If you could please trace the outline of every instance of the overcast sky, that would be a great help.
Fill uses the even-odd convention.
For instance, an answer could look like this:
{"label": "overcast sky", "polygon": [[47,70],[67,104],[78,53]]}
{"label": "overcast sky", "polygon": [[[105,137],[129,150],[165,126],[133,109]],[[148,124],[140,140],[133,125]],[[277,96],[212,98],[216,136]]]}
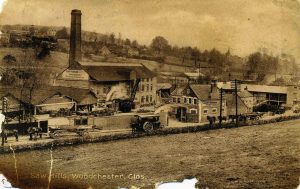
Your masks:
{"label": "overcast sky", "polygon": [[300,0],[8,0],[0,16],[0,24],[27,24],[40,25],[63,26],[69,27],[70,23],[70,13],[72,9],[81,9],[83,14],[82,19],[83,29],[103,33],[113,32],[116,34],[121,33],[123,38],[127,37],[131,39],[136,39],[140,43],[148,45],[155,36],[160,35],[169,40],[170,44],[196,46],[201,50],[208,49],[215,47],[223,51],[231,48],[232,53],[244,56],[263,47],[270,49],[275,54],[283,51],[293,54],[300,62]]}

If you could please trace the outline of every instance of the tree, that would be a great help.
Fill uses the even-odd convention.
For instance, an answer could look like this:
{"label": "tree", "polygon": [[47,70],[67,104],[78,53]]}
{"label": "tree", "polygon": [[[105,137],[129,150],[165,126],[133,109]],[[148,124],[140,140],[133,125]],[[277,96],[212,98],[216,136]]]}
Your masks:
{"label": "tree", "polygon": [[157,51],[160,55],[164,52],[170,48],[168,41],[163,37],[161,36],[157,36],[152,40],[151,47],[154,51]]}
{"label": "tree", "polygon": [[130,39],[127,38],[126,37],[125,42],[124,44],[130,46],[131,44],[131,43]]}
{"label": "tree", "polygon": [[206,62],[208,62],[209,58],[209,51],[208,50],[204,50],[204,52],[200,54],[200,60]]}
{"label": "tree", "polygon": [[199,59],[200,53],[199,49],[196,47],[194,47],[191,52],[191,56],[194,61],[195,68],[197,65],[197,60]]}
{"label": "tree", "polygon": [[[14,68],[12,69],[7,68],[3,74],[3,78],[1,81],[2,84],[6,86],[13,87],[19,90],[19,95],[20,105],[19,109],[22,109],[22,102],[28,102],[29,105],[27,109],[24,110],[27,112],[30,118],[33,111],[31,104],[35,90],[43,86],[48,81],[46,78],[46,71],[43,69],[39,69],[40,65],[36,60],[34,52],[32,49],[27,48],[23,50],[22,48],[23,52],[18,59],[18,62],[14,63]],[[22,114],[19,114],[19,121],[21,121]]]}
{"label": "tree", "polygon": [[249,68],[249,70],[251,73],[255,73],[258,69],[259,65],[262,64],[262,54],[260,52],[256,52],[251,54],[250,53],[247,64]]}
{"label": "tree", "polygon": [[45,26],[43,28],[42,26],[39,30],[39,34],[43,35],[47,35],[49,30],[49,27]]}
{"label": "tree", "polygon": [[118,40],[117,41],[118,45],[122,45],[122,37],[121,33],[118,33]]}
{"label": "tree", "polygon": [[209,59],[208,57],[208,62],[213,66],[214,66],[215,73],[220,74],[223,72],[223,69],[225,65],[224,66],[225,60],[225,55],[224,55],[219,51],[217,49],[213,48],[209,53],[208,55]]}
{"label": "tree", "polygon": [[260,81],[261,80],[264,79],[265,75],[268,74],[276,74],[279,67],[279,59],[278,57],[274,57],[265,53],[262,54],[261,52],[256,52],[251,54],[250,54],[248,58],[247,65],[249,69],[248,72],[248,74],[255,73],[257,73]]}
{"label": "tree", "polygon": [[57,31],[55,36],[56,36],[57,39],[69,39],[69,35],[67,31],[67,29],[68,28],[64,27],[62,29]]}
{"label": "tree", "polygon": [[131,46],[135,48],[138,48],[139,45],[137,41],[135,40],[133,40]]}
{"label": "tree", "polygon": [[29,33],[32,37],[35,33],[35,30],[34,25],[31,25],[29,28]]}
{"label": "tree", "polygon": [[115,44],[115,35],[116,34],[112,33],[109,35],[109,39],[111,44]]}

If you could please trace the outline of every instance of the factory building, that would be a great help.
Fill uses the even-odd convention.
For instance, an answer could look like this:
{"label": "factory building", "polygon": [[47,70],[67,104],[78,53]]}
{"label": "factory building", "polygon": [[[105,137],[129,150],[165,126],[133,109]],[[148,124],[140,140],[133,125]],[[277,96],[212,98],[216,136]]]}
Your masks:
{"label": "factory building", "polygon": [[156,81],[155,74],[147,68],[142,63],[128,63],[124,62],[120,63],[106,62],[88,62],[82,61],[81,44],[81,10],[73,10],[71,14],[71,28],[70,39],[69,62],[69,67],[56,77],[53,83],[54,86],[70,87],[82,89],[88,89],[92,91],[96,94],[99,103],[111,103],[116,100],[121,99],[128,99],[131,95],[134,84],[139,80],[141,80],[134,100],[136,108],[153,105],[155,104],[156,88]]}

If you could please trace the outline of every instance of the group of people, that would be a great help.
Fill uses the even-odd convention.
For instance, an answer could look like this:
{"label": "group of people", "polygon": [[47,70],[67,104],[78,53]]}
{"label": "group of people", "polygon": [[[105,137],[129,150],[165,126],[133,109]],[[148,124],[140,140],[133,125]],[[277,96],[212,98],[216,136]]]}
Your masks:
{"label": "group of people", "polygon": [[40,139],[41,137],[42,139],[42,128],[36,127],[29,127],[27,131],[29,135],[29,140],[37,140],[38,135]]}
{"label": "group of people", "polygon": [[[18,130],[14,129],[15,130],[9,130],[4,128],[5,116],[4,114],[0,113],[0,129],[1,141],[1,145],[4,146],[4,144],[8,142],[7,139],[8,135],[13,135],[15,138],[17,142],[19,138],[18,134]],[[37,140],[38,136],[40,137],[38,138],[42,138],[42,129],[38,127],[29,127],[27,131],[29,135],[29,140]]]}

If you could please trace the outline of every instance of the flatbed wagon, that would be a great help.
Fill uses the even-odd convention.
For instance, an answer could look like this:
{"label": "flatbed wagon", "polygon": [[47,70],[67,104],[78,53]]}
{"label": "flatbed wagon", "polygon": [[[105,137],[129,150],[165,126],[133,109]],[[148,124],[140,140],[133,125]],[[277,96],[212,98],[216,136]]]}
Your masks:
{"label": "flatbed wagon", "polygon": [[67,135],[71,133],[75,133],[79,135],[80,136],[84,136],[88,134],[89,132],[94,131],[97,129],[95,125],[83,125],[73,126],[66,125],[62,126],[55,126],[49,127],[49,134],[50,138],[58,138],[60,136]]}

